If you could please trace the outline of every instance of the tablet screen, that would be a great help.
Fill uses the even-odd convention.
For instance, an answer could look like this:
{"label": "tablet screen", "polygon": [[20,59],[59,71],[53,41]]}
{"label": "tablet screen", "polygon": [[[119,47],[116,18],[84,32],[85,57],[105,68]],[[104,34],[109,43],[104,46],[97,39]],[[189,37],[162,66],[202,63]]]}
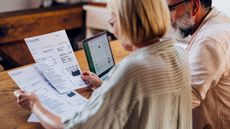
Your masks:
{"label": "tablet screen", "polygon": [[107,35],[107,33],[105,32],[89,39],[87,39],[84,41],[83,42],[84,47],[87,59],[90,69],[90,71],[95,73],[100,77],[101,77],[105,74],[115,65],[109,42]]}

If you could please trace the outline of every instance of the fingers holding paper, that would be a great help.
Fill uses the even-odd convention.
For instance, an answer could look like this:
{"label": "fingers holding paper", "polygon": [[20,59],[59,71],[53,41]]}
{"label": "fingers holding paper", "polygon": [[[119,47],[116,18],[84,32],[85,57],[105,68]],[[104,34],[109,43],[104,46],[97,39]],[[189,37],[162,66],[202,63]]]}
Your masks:
{"label": "fingers holding paper", "polygon": [[87,71],[83,71],[81,77],[89,86],[89,87],[94,90],[99,87],[100,87],[101,83],[102,85],[102,80],[95,74],[91,72]]}
{"label": "fingers holding paper", "polygon": [[40,103],[39,99],[38,98],[35,94],[28,92],[20,90],[18,90],[14,92],[14,94],[17,98],[17,103],[24,109],[26,109],[32,112],[36,104]]}

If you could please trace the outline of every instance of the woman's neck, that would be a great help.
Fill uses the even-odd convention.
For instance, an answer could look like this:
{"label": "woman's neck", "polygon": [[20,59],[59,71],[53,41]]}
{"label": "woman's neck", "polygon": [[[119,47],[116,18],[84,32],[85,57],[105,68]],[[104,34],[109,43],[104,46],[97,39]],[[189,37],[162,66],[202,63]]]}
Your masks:
{"label": "woman's neck", "polygon": [[158,38],[154,38],[156,39],[146,41],[142,41],[145,43],[139,43],[135,45],[132,45],[132,51],[134,51],[147,46],[154,44],[160,41],[160,39]]}

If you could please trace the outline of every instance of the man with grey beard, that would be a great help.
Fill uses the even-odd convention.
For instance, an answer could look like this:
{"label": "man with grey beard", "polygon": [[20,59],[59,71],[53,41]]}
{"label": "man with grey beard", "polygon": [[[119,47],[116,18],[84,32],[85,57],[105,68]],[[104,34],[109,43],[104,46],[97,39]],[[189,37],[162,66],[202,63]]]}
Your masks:
{"label": "man with grey beard", "polygon": [[217,9],[212,7],[212,0],[167,0],[167,1],[171,15],[172,25],[175,31],[184,38],[190,36],[188,40],[188,45],[187,50],[189,54],[190,67],[191,71],[192,82],[193,106],[193,129],[230,129],[230,20],[227,16],[222,13],[217,11]]}

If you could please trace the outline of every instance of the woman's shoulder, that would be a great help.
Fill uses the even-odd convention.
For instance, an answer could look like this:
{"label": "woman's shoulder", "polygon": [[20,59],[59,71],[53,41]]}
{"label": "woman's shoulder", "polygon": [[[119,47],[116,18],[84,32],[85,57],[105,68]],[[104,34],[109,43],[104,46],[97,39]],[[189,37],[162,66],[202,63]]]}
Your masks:
{"label": "woman's shoulder", "polygon": [[160,67],[158,63],[155,62],[160,62],[160,59],[156,58],[158,57],[150,56],[140,56],[142,55],[136,56],[136,55],[134,56],[130,56],[126,58],[121,62],[120,63],[117,69],[118,70],[123,72],[121,73],[129,74],[133,74],[137,75],[135,74],[142,72],[147,72],[151,69],[152,70],[155,68]]}

